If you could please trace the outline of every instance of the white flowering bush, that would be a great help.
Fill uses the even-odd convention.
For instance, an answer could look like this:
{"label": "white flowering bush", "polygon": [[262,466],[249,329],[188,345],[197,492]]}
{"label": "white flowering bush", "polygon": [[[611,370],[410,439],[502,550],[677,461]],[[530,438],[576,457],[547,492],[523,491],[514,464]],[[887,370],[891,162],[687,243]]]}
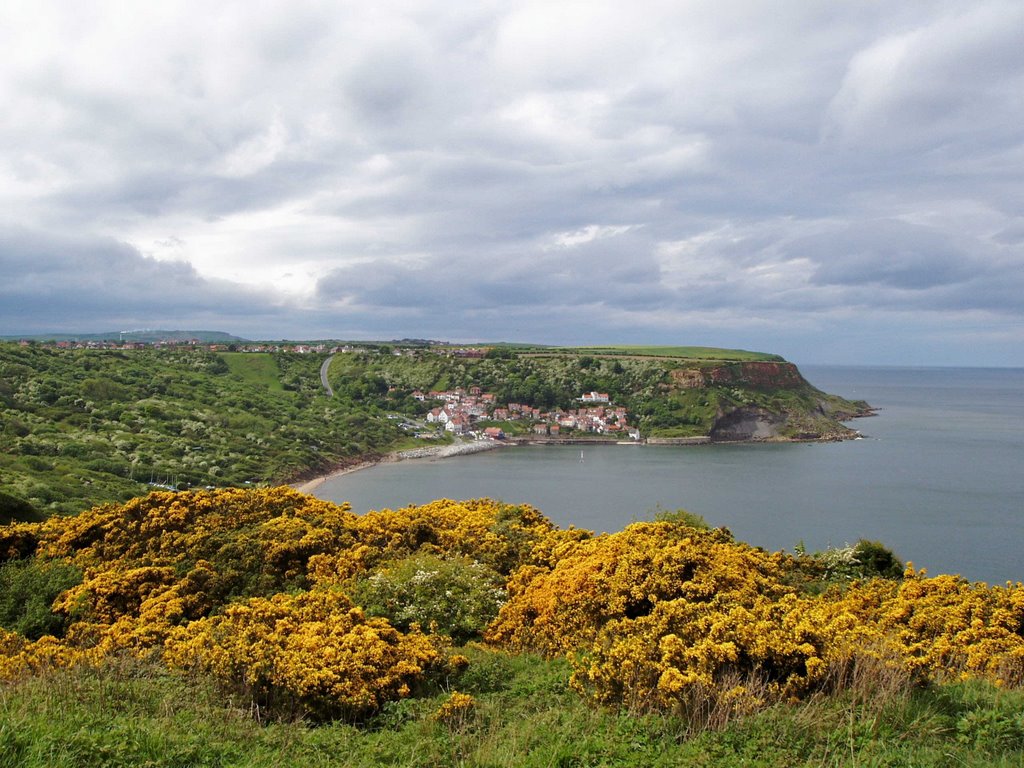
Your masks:
{"label": "white flowering bush", "polygon": [[355,582],[351,590],[352,598],[371,615],[386,617],[396,627],[406,630],[416,623],[426,630],[447,635],[457,642],[464,642],[480,635],[485,627],[496,617],[507,596],[503,587],[504,579],[489,566],[465,557],[443,558],[435,555],[421,553],[389,563]]}
{"label": "white flowering bush", "polygon": [[905,565],[887,548],[878,542],[861,539],[854,545],[847,544],[837,548],[830,547],[823,552],[814,553],[813,557],[824,567],[825,579],[837,581],[878,577],[893,579],[902,579]]}
{"label": "white flowering bush", "polygon": [[854,579],[858,574],[860,564],[855,546],[846,544],[842,547],[829,547],[823,552],[819,553],[815,556],[823,565],[825,569],[825,575],[827,579]]}

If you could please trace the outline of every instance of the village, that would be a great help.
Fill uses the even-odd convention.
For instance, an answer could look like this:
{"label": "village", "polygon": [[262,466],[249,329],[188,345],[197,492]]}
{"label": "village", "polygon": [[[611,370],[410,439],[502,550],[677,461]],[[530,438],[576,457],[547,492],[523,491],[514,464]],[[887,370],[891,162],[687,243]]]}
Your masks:
{"label": "village", "polygon": [[546,411],[520,403],[497,404],[494,394],[483,392],[480,387],[473,386],[468,389],[458,388],[449,391],[413,392],[411,396],[422,402],[440,402],[426,415],[426,421],[456,436],[472,435],[479,439],[504,440],[507,436],[502,427],[492,425],[477,429],[479,422],[525,422],[529,424],[529,432],[534,437],[551,439],[583,434],[596,435],[623,440],[640,441],[640,430],[629,424],[627,408],[611,404],[607,393],[591,392],[582,394],[578,399],[581,407],[567,410],[559,409]]}
{"label": "village", "polygon": [[228,344],[203,342],[197,339],[175,339],[148,341],[126,340],[65,340],[39,341],[27,339],[21,339],[16,342],[21,347],[37,346],[57,349],[129,351],[133,350],[202,349],[214,352],[272,353],[285,352],[302,354],[347,352],[354,351],[352,346],[333,346],[323,343],[310,344],[297,342]]}
{"label": "village", "polygon": [[396,356],[413,356],[427,348],[423,344],[429,344],[429,348],[448,356],[467,359],[479,359],[484,357],[490,346],[472,347],[452,346],[445,342],[435,341],[412,345],[397,343],[360,342],[356,343],[282,341],[278,342],[255,342],[240,340],[233,342],[211,342],[189,337],[141,340],[129,338],[81,339],[35,339],[10,337],[0,339],[24,347],[35,346],[66,350],[108,350],[125,351],[138,350],[199,349],[215,352],[325,354],[349,353],[380,354],[386,353]]}

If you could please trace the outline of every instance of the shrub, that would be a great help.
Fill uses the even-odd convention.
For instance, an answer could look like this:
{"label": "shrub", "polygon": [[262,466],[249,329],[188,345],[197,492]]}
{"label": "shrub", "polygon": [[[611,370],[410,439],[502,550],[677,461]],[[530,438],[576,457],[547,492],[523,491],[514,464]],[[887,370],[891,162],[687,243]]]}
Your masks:
{"label": "shrub", "polygon": [[456,691],[452,691],[449,697],[432,715],[432,719],[455,731],[462,730],[471,724],[476,714],[477,702],[472,696]]}
{"label": "shrub", "polygon": [[784,559],[734,542],[726,530],[701,531],[676,521],[631,524],[622,532],[583,540],[554,536],[562,543],[554,566],[549,570],[540,565],[526,565],[509,580],[510,599],[488,631],[488,639],[517,650],[533,650],[549,655],[571,652],[591,643],[603,626],[613,620],[639,618],[651,614],[662,601],[678,599],[699,603],[741,594],[748,603],[760,594],[771,598],[791,590],[779,582]]}
{"label": "shrub", "polygon": [[477,560],[506,575],[523,563],[534,546],[553,530],[554,526],[541,512],[527,505],[508,505],[488,499],[466,501],[438,500],[425,505],[371,512],[357,518],[353,522],[354,532],[361,542],[375,551],[375,562],[382,562],[421,552],[445,556],[464,556]]}
{"label": "shrub", "polygon": [[506,597],[502,577],[488,566],[462,557],[446,559],[430,554],[418,554],[395,562],[357,580],[351,592],[352,598],[371,615],[387,617],[397,628],[405,630],[415,624],[446,635],[460,643],[478,636],[497,614]]}
{"label": "shrub", "polygon": [[82,579],[82,573],[77,567],[62,561],[40,560],[34,557],[23,560],[14,560],[0,566],[0,626],[34,640],[46,635],[62,636],[66,626],[66,617],[53,612],[51,606],[58,595],[80,583]]}
{"label": "shrub", "polygon": [[318,590],[292,596],[280,594],[270,598],[254,598],[229,606],[223,614],[194,622],[174,632],[166,643],[165,660],[173,667],[212,675],[231,693],[246,696],[273,716],[305,715],[317,719],[336,717],[359,719],[377,711],[385,702],[409,696],[434,668],[443,667],[443,655],[430,639],[416,630],[403,635],[382,618],[368,618],[344,595],[336,591]]}
{"label": "shrub", "polygon": [[945,575],[928,578],[909,569],[891,598],[882,603],[878,612],[871,617],[890,635],[910,664],[940,678],[986,678],[1000,685],[1024,686],[1024,587],[1019,583],[1002,587],[969,582],[957,576]]}
{"label": "shrub", "polygon": [[16,496],[0,491],[0,524],[7,524],[13,522],[35,522],[41,520],[43,516],[28,502]]}
{"label": "shrub", "polygon": [[655,517],[655,521],[659,522],[676,523],[684,525],[700,530],[709,530],[711,527],[703,516],[680,508],[673,511],[659,509]]}
{"label": "shrub", "polygon": [[[814,553],[810,558],[823,569],[823,578],[827,581],[840,581],[858,579],[882,578],[900,580],[903,576],[905,566],[892,551],[879,542],[862,539],[854,545],[847,544],[843,547],[829,547],[825,551]],[[801,544],[797,553],[803,554]]]}
{"label": "shrub", "polygon": [[898,559],[892,551],[879,542],[860,539],[854,548],[854,554],[859,566],[859,575],[864,578],[880,577],[890,579],[902,579],[905,568],[904,563]]}

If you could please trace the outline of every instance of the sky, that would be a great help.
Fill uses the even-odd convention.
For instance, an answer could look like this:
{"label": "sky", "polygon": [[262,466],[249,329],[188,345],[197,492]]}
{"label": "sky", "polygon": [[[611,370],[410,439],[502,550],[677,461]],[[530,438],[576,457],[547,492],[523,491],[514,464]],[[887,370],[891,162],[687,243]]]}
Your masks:
{"label": "sky", "polygon": [[566,344],[692,344],[771,351],[799,363],[1024,366],[1024,2],[992,0],[941,2],[674,0],[338,2],[62,2],[5,0],[0,18],[0,335],[162,328],[220,330],[250,339],[428,339]]}

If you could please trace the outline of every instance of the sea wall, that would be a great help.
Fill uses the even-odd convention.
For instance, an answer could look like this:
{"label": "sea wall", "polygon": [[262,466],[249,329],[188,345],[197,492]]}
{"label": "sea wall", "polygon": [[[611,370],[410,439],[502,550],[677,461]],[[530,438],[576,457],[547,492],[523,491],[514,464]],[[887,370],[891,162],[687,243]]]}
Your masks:
{"label": "sea wall", "polygon": [[472,442],[456,443],[440,446],[432,446],[401,451],[394,455],[397,460],[425,458],[443,458],[476,453],[502,447],[502,442],[489,440],[481,440]]}

